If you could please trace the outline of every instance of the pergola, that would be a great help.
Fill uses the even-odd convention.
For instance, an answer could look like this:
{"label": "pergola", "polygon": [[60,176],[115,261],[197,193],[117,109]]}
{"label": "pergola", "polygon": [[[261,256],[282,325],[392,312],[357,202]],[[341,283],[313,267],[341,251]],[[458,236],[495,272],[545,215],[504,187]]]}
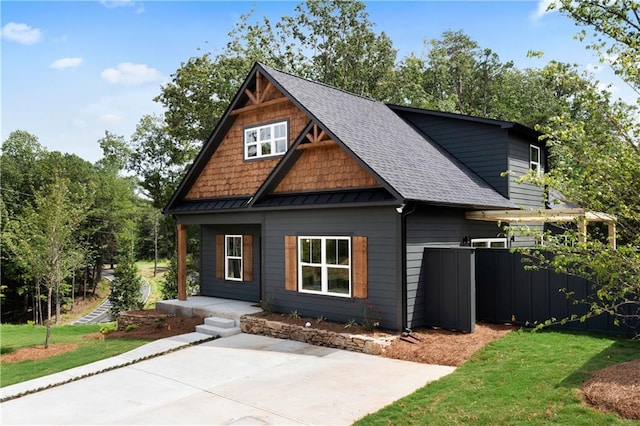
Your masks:
{"label": "pergola", "polygon": [[579,241],[583,243],[587,241],[587,222],[605,222],[608,226],[608,240],[611,247],[616,248],[616,217],[602,212],[593,212],[578,208],[562,208],[560,209],[518,210],[492,210],[470,211],[465,214],[466,218],[470,220],[514,223],[538,223],[577,222],[578,226]]}

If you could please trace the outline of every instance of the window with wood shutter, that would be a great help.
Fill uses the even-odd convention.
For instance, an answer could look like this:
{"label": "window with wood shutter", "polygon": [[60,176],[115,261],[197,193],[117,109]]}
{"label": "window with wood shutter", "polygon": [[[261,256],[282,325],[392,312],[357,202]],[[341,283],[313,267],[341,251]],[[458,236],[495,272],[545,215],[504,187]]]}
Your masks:
{"label": "window with wood shutter", "polygon": [[315,236],[285,236],[285,289],[291,291],[345,297],[367,298],[367,237]]}
{"label": "window with wood shutter", "polygon": [[252,235],[223,235],[221,234],[216,236],[216,278],[231,281],[249,282],[253,281],[253,239]]}

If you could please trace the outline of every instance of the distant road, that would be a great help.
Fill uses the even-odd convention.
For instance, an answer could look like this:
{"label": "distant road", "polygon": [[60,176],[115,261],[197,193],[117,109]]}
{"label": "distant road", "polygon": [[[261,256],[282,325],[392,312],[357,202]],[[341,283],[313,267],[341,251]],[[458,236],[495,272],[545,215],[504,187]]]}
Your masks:
{"label": "distant road", "polygon": [[[111,322],[112,320],[109,312],[112,306],[108,298],[107,298],[95,309],[88,314],[76,320],[73,324],[78,324],[101,323]],[[141,291],[141,299],[145,304],[151,294],[151,288],[149,283],[146,279],[142,278],[143,284]],[[103,277],[111,282],[115,278],[113,269],[105,269],[102,273]]]}

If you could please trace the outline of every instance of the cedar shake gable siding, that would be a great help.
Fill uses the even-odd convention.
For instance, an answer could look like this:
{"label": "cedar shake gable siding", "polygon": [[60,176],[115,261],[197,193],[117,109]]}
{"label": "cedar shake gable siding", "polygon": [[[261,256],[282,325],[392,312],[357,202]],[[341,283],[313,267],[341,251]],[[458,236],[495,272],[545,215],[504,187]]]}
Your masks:
{"label": "cedar shake gable siding", "polygon": [[285,193],[354,188],[369,188],[379,186],[378,181],[366,171],[347,153],[333,141],[329,140],[321,142],[299,145],[297,149],[303,152],[272,193]]}
{"label": "cedar shake gable siding", "polygon": [[186,200],[253,195],[282,158],[278,156],[244,160],[244,130],[249,127],[281,121],[288,121],[288,146],[291,147],[292,143],[308,123],[309,118],[289,101],[239,113],[235,121],[186,195]]}

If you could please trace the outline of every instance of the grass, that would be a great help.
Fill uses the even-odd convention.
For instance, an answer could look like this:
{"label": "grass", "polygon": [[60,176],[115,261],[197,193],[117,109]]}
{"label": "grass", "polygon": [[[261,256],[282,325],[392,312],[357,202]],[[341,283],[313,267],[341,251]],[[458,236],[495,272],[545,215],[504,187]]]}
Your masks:
{"label": "grass", "polygon": [[[39,360],[30,360],[13,363],[1,363],[0,383],[2,387],[51,374],[127,352],[148,342],[147,340],[137,339],[98,339],[84,337],[97,332],[106,324],[95,324],[93,325],[73,325],[53,326],[51,332],[51,344],[72,343],[79,345],[78,349],[62,354]],[[43,346],[45,338],[46,328],[42,326],[0,324],[0,354],[6,354],[24,347]]]}
{"label": "grass", "polygon": [[153,261],[142,261],[136,262],[139,270],[143,278],[149,282],[151,287],[151,293],[145,305],[144,309],[154,309],[156,301],[162,300],[162,295],[161,291],[164,278],[168,265],[168,261],[164,260],[158,262],[158,272],[155,278],[153,275]]}
{"label": "grass", "polygon": [[510,333],[504,337],[489,344],[453,373],[420,389],[414,393],[358,421],[356,425],[448,425],[471,424],[496,425],[534,425],[550,423],[572,425],[615,424],[638,424],[618,418],[615,414],[605,414],[584,406],[577,390],[593,371],[618,363],[640,358],[640,342],[601,336],[572,333],[519,331]]}

